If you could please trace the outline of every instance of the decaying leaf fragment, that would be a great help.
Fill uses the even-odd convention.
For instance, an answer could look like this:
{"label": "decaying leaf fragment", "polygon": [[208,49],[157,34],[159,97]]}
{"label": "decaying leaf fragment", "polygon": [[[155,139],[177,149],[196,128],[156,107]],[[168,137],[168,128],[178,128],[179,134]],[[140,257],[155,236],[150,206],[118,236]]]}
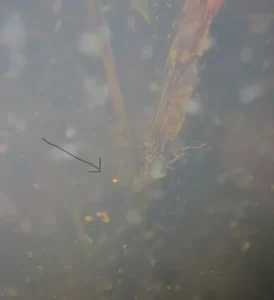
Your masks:
{"label": "decaying leaf fragment", "polygon": [[110,221],[110,219],[107,213],[105,212],[96,212],[96,216],[101,219],[104,223],[109,223]]}

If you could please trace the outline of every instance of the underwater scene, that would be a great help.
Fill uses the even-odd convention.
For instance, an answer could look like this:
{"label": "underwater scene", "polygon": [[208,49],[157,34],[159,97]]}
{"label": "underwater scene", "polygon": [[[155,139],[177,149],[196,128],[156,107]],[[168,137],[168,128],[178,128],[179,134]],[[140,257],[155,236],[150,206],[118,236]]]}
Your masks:
{"label": "underwater scene", "polygon": [[0,0],[0,285],[0,299],[57,300],[91,299],[96,300],[243,300],[274,299],[274,7],[274,2],[268,0]]}

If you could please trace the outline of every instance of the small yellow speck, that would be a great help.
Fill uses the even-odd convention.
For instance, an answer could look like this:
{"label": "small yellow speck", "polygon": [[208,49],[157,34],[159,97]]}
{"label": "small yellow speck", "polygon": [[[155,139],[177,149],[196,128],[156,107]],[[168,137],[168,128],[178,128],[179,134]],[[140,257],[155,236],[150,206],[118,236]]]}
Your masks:
{"label": "small yellow speck", "polygon": [[105,212],[96,212],[96,216],[101,219],[104,223],[109,223],[110,221],[110,219],[107,213]]}
{"label": "small yellow speck", "polygon": [[85,216],[85,220],[88,224],[89,223],[93,221],[93,217],[91,216]]}
{"label": "small yellow speck", "polygon": [[112,179],[113,184],[114,183],[119,183],[119,178],[115,177]]}

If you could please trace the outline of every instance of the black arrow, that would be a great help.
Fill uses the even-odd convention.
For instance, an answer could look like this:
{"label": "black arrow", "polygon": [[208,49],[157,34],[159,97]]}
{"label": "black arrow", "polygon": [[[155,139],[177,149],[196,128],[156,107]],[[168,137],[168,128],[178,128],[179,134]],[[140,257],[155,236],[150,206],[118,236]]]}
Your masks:
{"label": "black arrow", "polygon": [[101,158],[99,158],[99,167],[97,167],[94,165],[90,163],[89,164],[93,166],[93,167],[97,169],[98,170],[91,171],[93,170],[88,171],[92,173],[98,173],[96,172],[100,173],[101,171]]}
{"label": "black arrow", "polygon": [[90,162],[83,159],[79,157],[78,157],[64,149],[48,141],[44,138],[42,136],[42,140],[46,142],[48,144],[54,147],[55,147],[71,156],[78,160],[87,164],[88,164],[96,169],[97,170],[91,171],[88,172],[96,173],[100,173],[101,171],[101,158],[99,158],[99,167],[96,166]]}

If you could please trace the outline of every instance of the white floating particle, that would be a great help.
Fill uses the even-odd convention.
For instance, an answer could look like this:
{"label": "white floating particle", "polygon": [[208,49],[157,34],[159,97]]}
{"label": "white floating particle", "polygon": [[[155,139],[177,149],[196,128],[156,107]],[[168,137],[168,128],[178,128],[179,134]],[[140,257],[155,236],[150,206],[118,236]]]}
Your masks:
{"label": "white floating particle", "polygon": [[212,119],[214,125],[217,126],[221,125],[221,121],[220,117],[217,116],[213,116]]}
{"label": "white floating particle", "polygon": [[4,77],[8,78],[12,79],[10,78],[15,78],[19,77],[20,73],[20,70],[17,68],[12,67],[8,69],[8,70],[4,75]]}
{"label": "white floating particle", "polygon": [[142,60],[149,60],[153,55],[153,49],[150,45],[146,45],[142,48],[141,53],[140,55]]}
{"label": "white floating particle", "polygon": [[40,184],[34,183],[32,185],[33,188],[38,189],[39,189],[40,186],[38,185]]}
{"label": "white floating particle", "polygon": [[220,174],[218,174],[216,178],[216,183],[220,185],[226,184],[225,183],[228,177],[228,175],[224,173]]}
{"label": "white floating particle", "polygon": [[26,46],[27,38],[27,33],[25,25],[22,19],[19,14],[15,13],[13,13],[9,15],[4,17],[3,26],[1,30],[0,31],[0,43],[10,48],[21,50]]}
{"label": "white floating particle", "polygon": [[27,127],[26,122],[25,120],[19,120],[17,124],[16,123],[16,128],[18,133],[22,133],[25,132]]}
{"label": "white floating particle", "polygon": [[248,86],[247,86],[241,89],[239,95],[239,99],[242,103],[246,105],[251,103],[253,102],[264,95],[264,87],[260,84],[256,84]]}
{"label": "white floating particle", "polygon": [[249,250],[251,245],[250,242],[246,241],[244,241],[241,248],[242,252],[245,253]]}
{"label": "white floating particle", "polygon": [[155,92],[159,91],[159,85],[155,82],[150,82],[148,85],[150,91]]}
{"label": "white floating particle", "polygon": [[62,20],[58,20],[56,23],[54,31],[54,33],[57,33],[60,29],[62,25],[63,21],[62,23]]}
{"label": "white floating particle", "polygon": [[6,120],[8,124],[8,125],[13,126],[15,127],[18,133],[24,132],[26,130],[27,126],[26,121],[19,116],[15,113],[11,112],[9,112]]}
{"label": "white floating particle", "polygon": [[165,174],[164,169],[164,161],[161,159],[155,159],[151,165],[150,170],[150,174],[153,179],[156,180],[164,177]]}
{"label": "white floating particle", "polygon": [[134,15],[130,15],[127,20],[127,29],[132,32],[136,32],[136,16]]}
{"label": "white floating particle", "polygon": [[92,93],[93,98],[93,102],[99,103],[98,104],[98,105],[102,104],[103,105],[108,97],[109,95],[109,89],[107,84],[100,84],[95,87]]}
{"label": "white floating particle", "polygon": [[9,297],[15,297],[19,296],[20,293],[18,289],[12,286],[7,286],[5,287],[4,288],[3,295]]}
{"label": "white floating particle", "polygon": [[86,94],[88,101],[88,109],[92,111],[92,109],[93,111],[96,107],[105,105],[107,98],[108,100],[109,94],[109,89],[108,85],[104,83],[102,84],[97,84],[95,79],[91,77],[92,78],[86,78],[83,83],[82,85],[86,93]]}
{"label": "white floating particle", "polygon": [[111,34],[110,30],[108,26],[104,25],[92,31],[87,31],[83,33],[80,37],[78,44],[78,50],[83,54],[88,56],[92,56],[102,58],[104,51],[105,46],[110,42],[111,38]]}
{"label": "white floating particle", "polygon": [[231,229],[235,229],[238,225],[238,221],[236,220],[232,220],[230,223],[230,227]]}
{"label": "white floating particle", "polygon": [[67,138],[69,139],[73,138],[76,134],[76,129],[72,127],[68,127],[65,132],[66,139]]}
{"label": "white floating particle", "polygon": [[105,13],[111,11],[112,7],[112,5],[103,5],[100,10],[101,10],[102,13]]}
{"label": "white floating particle", "polygon": [[26,234],[30,232],[32,227],[32,225],[31,221],[27,219],[24,219],[20,221],[20,227],[22,232]]}
{"label": "white floating particle", "polygon": [[93,90],[96,85],[96,78],[94,77],[87,77],[89,78],[85,78],[82,83],[82,86],[85,91],[88,92],[92,93]]}
{"label": "white floating particle", "polygon": [[202,110],[201,106],[201,102],[199,98],[190,98],[186,103],[181,106],[183,111],[187,114],[192,115],[196,115],[200,114]]}
{"label": "white floating particle", "polygon": [[101,57],[101,50],[100,45],[98,39],[94,33],[90,32],[86,32],[81,35],[78,48],[81,53],[86,55],[89,56],[96,56]]}
{"label": "white floating particle", "polygon": [[48,61],[51,65],[52,64],[56,65],[57,64],[57,60],[55,58],[51,57],[48,59]]}

